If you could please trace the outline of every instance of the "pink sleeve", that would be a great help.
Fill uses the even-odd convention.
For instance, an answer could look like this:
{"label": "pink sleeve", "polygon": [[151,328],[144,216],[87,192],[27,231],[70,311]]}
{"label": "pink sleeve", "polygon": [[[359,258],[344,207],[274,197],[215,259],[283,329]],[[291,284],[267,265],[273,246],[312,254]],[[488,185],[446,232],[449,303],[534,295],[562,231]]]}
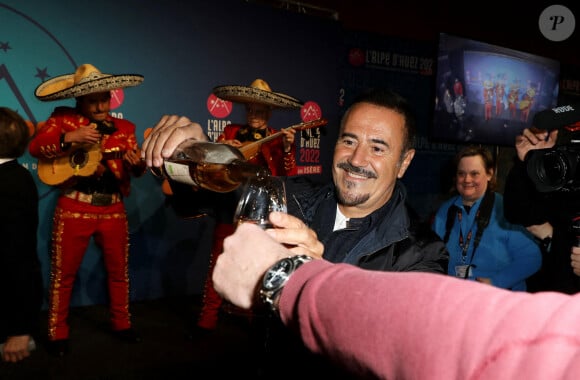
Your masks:
{"label": "pink sleeve", "polygon": [[558,293],[532,294],[507,290],[437,274],[366,271],[347,264],[334,265],[324,260],[317,260],[305,264],[293,275],[282,293],[280,304],[281,316],[284,323],[299,330],[305,344],[313,351],[325,354],[354,371],[370,371],[382,378],[449,379],[548,379],[580,379],[580,295],[570,296]]}

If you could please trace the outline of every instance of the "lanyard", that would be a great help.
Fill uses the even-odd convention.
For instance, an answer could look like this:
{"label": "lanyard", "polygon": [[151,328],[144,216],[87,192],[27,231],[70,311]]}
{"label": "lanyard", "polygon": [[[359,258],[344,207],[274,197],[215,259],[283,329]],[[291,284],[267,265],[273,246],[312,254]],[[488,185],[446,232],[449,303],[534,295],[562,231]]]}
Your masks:
{"label": "lanyard", "polygon": [[[467,253],[471,240],[472,236],[473,224],[466,236],[465,241],[464,240],[463,234],[461,226],[462,216],[462,211],[458,206],[457,211],[457,217],[460,224],[459,237],[459,245],[462,251],[462,255],[461,259],[463,264],[467,263],[466,262]],[[472,262],[475,251],[478,242],[476,240],[469,262]],[[480,214],[480,207],[476,213],[474,225],[478,221]],[[477,232],[480,236],[482,232],[480,232],[479,227]]]}

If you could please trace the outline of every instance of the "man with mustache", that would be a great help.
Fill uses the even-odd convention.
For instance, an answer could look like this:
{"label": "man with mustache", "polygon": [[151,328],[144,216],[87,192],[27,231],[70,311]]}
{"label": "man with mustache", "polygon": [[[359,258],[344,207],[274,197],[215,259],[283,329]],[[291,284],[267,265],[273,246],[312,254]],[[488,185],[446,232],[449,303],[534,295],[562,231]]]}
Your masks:
{"label": "man with mustache", "polygon": [[[406,204],[406,192],[401,180],[414,156],[415,118],[410,106],[404,98],[390,90],[374,89],[359,95],[343,116],[334,152],[332,170],[332,182],[319,186],[304,176],[287,177],[286,184],[288,199],[288,212],[298,218],[285,219],[291,222],[276,226],[275,239],[291,247],[293,254],[305,254],[335,262],[349,263],[366,269],[383,271],[447,273],[448,255],[444,244],[430,229],[428,225],[420,223]],[[143,146],[143,154],[148,166],[160,166],[164,157],[168,157],[177,145],[187,137],[204,139],[200,125],[182,117],[163,117]],[[261,360],[275,372],[289,356],[296,363],[309,361],[296,360],[302,349],[295,336],[290,336],[286,339],[277,339],[285,332],[281,324],[279,330],[276,325],[270,326],[268,348]],[[329,368],[319,370],[321,374],[329,374]]]}
{"label": "man with mustache", "polygon": [[[446,250],[439,239],[423,229],[406,205],[406,191],[400,180],[409,166],[414,156],[415,118],[406,100],[396,93],[385,90],[374,90],[360,95],[344,114],[334,151],[332,171],[333,181],[320,187],[305,187],[303,179],[293,177],[287,179],[288,212],[298,217],[315,232],[324,246],[323,258],[333,262],[345,262],[367,269],[389,271],[417,271],[445,273],[448,257]],[[305,254],[313,254],[306,249]]]}
{"label": "man with mustache", "polygon": [[[365,269],[384,271],[446,273],[449,257],[442,241],[428,231],[406,204],[406,191],[401,181],[414,156],[415,119],[409,104],[399,94],[383,90],[375,90],[359,95],[343,116],[334,150],[332,170],[333,181],[320,187],[314,186],[305,187],[304,180],[298,177],[289,177],[286,182],[288,197],[288,213],[297,217],[315,232],[324,249],[322,258],[335,263],[349,263]],[[343,379],[346,375],[336,368],[326,364],[326,358],[313,356],[301,344],[293,332],[285,327],[275,318],[266,329],[268,335],[266,356],[270,365],[265,371],[272,374],[282,365],[283,357],[302,358],[304,362],[310,362],[311,371]],[[276,229],[276,239],[282,243],[301,245],[304,250],[295,249],[293,253],[314,256],[315,248],[305,240],[295,239],[295,228]]]}

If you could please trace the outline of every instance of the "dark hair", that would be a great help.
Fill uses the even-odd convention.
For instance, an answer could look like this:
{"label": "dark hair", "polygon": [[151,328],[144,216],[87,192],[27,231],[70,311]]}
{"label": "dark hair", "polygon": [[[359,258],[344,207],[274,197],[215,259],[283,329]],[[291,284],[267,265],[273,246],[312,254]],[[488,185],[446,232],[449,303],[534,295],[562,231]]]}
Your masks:
{"label": "dark hair", "polygon": [[456,176],[459,163],[461,159],[465,157],[480,156],[482,159],[486,173],[493,171],[492,179],[488,183],[488,191],[494,191],[497,183],[495,166],[496,164],[495,160],[492,154],[488,149],[481,146],[471,145],[463,148],[457,153],[454,159],[454,163],[455,171],[454,175]]}
{"label": "dark hair", "polygon": [[351,104],[341,119],[340,129],[343,130],[345,122],[350,112],[354,106],[360,103],[367,103],[386,108],[395,111],[403,116],[405,121],[404,126],[405,127],[403,141],[402,154],[414,148],[416,135],[416,119],[412,107],[404,97],[389,89],[379,88],[373,88],[359,94]]}
{"label": "dark hair", "polygon": [[30,134],[29,129],[24,119],[16,112],[6,107],[0,107],[0,158],[16,158],[21,156],[24,154],[30,139]]}

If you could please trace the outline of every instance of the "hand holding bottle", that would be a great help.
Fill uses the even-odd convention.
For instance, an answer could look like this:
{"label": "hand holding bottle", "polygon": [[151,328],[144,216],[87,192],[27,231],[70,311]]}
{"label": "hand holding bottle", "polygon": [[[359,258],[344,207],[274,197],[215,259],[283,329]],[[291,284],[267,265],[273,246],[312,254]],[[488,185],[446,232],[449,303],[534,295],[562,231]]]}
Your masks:
{"label": "hand holding bottle", "polygon": [[149,134],[142,145],[141,159],[145,160],[147,167],[153,167],[160,168],[166,158],[171,157],[176,147],[186,140],[191,139],[202,141],[209,141],[200,124],[193,122],[186,117],[175,115],[164,115],[155,126]]}
{"label": "hand holding bottle", "polygon": [[202,188],[217,192],[229,192],[235,189],[248,179],[256,177],[261,178],[269,176],[268,170],[258,165],[248,163],[240,151],[233,147],[225,144],[187,139],[175,148],[171,156],[165,159],[161,168],[152,167],[152,172],[156,175],[165,177],[175,181],[187,184],[197,188]]}

